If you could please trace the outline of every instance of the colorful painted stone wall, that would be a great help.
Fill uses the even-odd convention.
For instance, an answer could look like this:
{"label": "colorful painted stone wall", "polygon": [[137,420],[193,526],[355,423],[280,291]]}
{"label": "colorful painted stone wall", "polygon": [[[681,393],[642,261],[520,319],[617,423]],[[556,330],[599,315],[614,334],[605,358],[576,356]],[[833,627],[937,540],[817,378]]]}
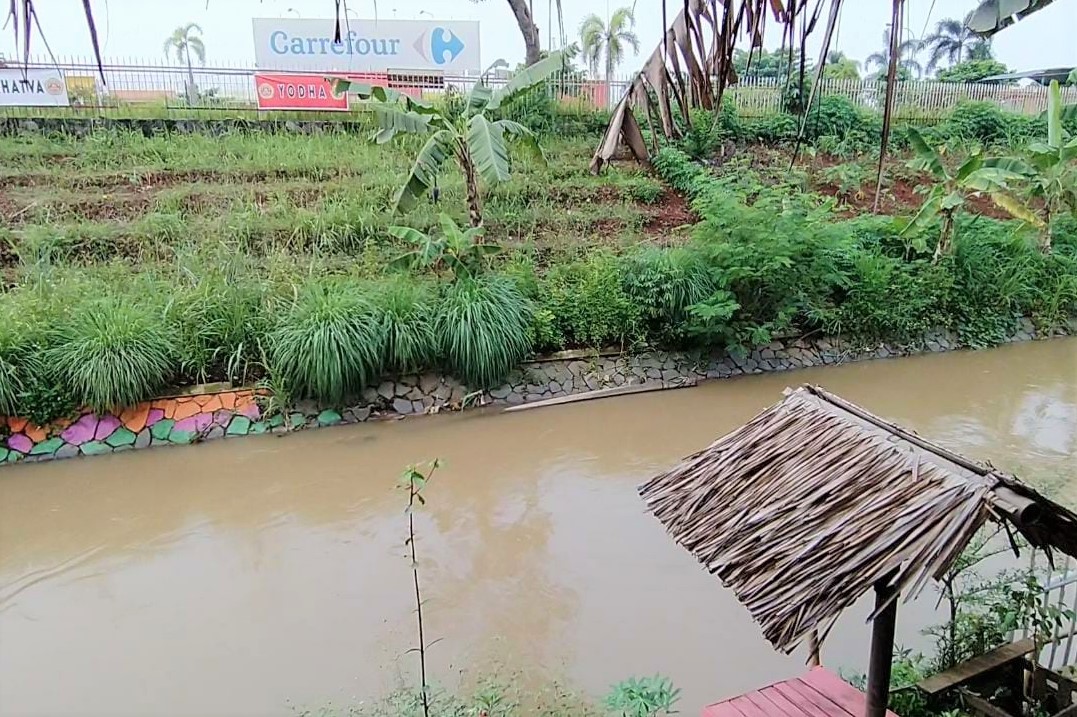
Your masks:
{"label": "colorful painted stone wall", "polygon": [[[100,454],[164,444],[188,444],[202,439],[267,432],[273,428],[275,421],[261,421],[261,412],[252,389],[163,398],[139,404],[116,415],[86,412],[73,421],[60,421],[45,427],[33,425],[24,418],[5,418],[7,438],[0,441],[0,463],[29,459],[38,460]],[[279,417],[279,425],[283,424],[283,417]]]}

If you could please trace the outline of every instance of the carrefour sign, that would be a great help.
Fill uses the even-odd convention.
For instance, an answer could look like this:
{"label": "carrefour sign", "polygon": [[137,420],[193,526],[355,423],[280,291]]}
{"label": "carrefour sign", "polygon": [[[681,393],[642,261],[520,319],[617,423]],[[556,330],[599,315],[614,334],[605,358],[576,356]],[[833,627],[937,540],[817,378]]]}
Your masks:
{"label": "carrefour sign", "polygon": [[331,19],[253,19],[256,64],[260,70],[326,71],[440,70],[448,73],[481,70],[478,22],[456,21],[347,20],[341,20],[341,42],[334,42],[335,21]]}

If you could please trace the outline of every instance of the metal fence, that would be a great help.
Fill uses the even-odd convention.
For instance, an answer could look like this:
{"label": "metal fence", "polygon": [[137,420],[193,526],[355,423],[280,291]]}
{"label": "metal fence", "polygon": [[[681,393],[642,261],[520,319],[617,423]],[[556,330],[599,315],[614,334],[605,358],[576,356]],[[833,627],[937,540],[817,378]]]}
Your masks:
{"label": "metal fence", "polygon": [[[936,118],[945,114],[962,101],[989,101],[1008,111],[1028,115],[1038,114],[1047,108],[1048,88],[1040,85],[1021,86],[983,83],[952,83],[933,81],[903,81],[895,84],[895,118],[908,120]],[[747,116],[760,116],[781,111],[784,85],[780,80],[748,78],[727,89],[727,95],[732,98],[740,114]],[[827,96],[841,96],[864,108],[881,111],[885,99],[886,83],[872,80],[841,80],[825,79],[820,81],[819,94]],[[1070,103],[1077,102],[1077,87],[1067,87],[1062,89],[1064,102]]]}
{"label": "metal fence", "polygon": [[[96,63],[86,58],[37,58],[27,66],[33,68],[58,68],[64,73],[72,106],[62,112],[84,116],[144,116],[151,114],[180,117],[196,110],[202,113],[226,113],[230,116],[259,116],[255,69],[237,64],[189,68],[161,61],[119,58],[104,65],[103,82]],[[976,83],[963,84],[928,81],[909,81],[897,83],[895,117],[909,120],[938,118],[964,100],[990,101],[1009,111],[1030,115],[1042,112],[1047,105],[1047,88],[1039,85],[1023,86]],[[587,78],[583,73],[568,73],[549,82],[547,95],[567,108],[582,111],[608,109],[622,97],[633,78],[623,76],[607,81]],[[746,78],[726,91],[742,116],[762,116],[782,110],[784,82],[773,79]],[[378,74],[390,87],[434,99],[450,91],[467,92],[478,76],[447,76],[390,71]],[[880,110],[885,96],[885,83],[868,80],[821,80],[820,95],[841,96],[866,109]],[[43,113],[41,108],[0,107],[0,116],[32,116]],[[1064,102],[1077,103],[1077,87],[1063,88]],[[508,80],[504,75],[491,75],[485,80],[496,88]]]}
{"label": "metal fence", "polygon": [[[229,116],[259,114],[256,75],[263,71],[244,66],[185,67],[166,63],[124,58],[106,63],[100,73],[97,64],[86,59],[60,58],[55,63],[38,59],[24,66],[30,69],[59,69],[64,75],[71,104],[59,114],[122,116],[126,113],[136,117],[162,113],[177,118],[193,111],[225,113]],[[547,82],[547,94],[569,110],[593,111],[611,107],[623,96],[630,83],[622,77],[609,82],[589,79],[579,73],[566,73]],[[391,70],[358,75],[365,81],[386,85],[410,94],[436,100],[451,92],[466,93],[478,79],[478,75],[447,75]],[[0,115],[33,116],[42,113],[42,107],[0,107]],[[485,82],[496,89],[508,81],[508,76],[494,73],[484,77]],[[273,75],[310,76],[314,72],[265,71]],[[326,76],[338,75],[356,77],[355,73],[327,72]],[[48,115],[58,114],[55,109],[49,108]],[[347,113],[339,113],[341,119],[347,119]]]}

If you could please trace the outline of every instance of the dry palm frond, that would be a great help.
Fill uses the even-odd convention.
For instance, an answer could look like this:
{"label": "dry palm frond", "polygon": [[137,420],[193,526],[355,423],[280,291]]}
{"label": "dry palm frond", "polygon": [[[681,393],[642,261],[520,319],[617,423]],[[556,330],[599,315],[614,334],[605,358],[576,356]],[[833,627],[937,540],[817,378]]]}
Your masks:
{"label": "dry palm frond", "polygon": [[647,505],[675,539],[737,594],[775,647],[789,651],[811,630],[825,632],[836,617],[878,581],[885,580],[910,600],[930,578],[943,574],[983,523],[988,519],[1011,521],[1033,545],[1077,554],[1077,516],[1008,476],[944,450],[816,387],[803,387],[668,472],[645,483],[639,490]]}

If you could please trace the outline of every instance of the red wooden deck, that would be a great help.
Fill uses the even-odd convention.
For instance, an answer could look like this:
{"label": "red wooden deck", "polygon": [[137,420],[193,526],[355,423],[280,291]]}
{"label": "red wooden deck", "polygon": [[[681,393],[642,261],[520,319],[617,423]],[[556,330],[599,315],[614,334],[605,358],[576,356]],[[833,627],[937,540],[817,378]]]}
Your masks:
{"label": "red wooden deck", "polygon": [[[741,695],[705,708],[702,713],[703,717],[863,717],[866,703],[866,696],[835,675],[820,667],[816,667],[802,677],[776,683],[762,689]],[[894,713],[887,711],[888,717],[897,717]]]}

